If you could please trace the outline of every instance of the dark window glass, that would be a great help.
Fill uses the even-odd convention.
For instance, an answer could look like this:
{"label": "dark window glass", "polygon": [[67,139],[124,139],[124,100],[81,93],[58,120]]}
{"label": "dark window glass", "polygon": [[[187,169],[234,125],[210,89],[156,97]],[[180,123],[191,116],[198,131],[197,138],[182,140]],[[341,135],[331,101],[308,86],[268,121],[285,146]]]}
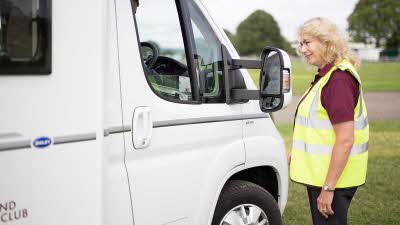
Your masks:
{"label": "dark window glass", "polygon": [[0,74],[50,74],[51,70],[51,0],[0,0]]}
{"label": "dark window glass", "polygon": [[154,0],[152,1],[141,1],[136,13],[136,18],[143,60],[144,60],[144,69],[148,80],[154,91],[159,95],[167,99],[183,101],[189,101],[193,100],[191,86],[192,81],[189,75],[187,60],[187,56],[185,52],[185,46],[178,12],[175,0]]}

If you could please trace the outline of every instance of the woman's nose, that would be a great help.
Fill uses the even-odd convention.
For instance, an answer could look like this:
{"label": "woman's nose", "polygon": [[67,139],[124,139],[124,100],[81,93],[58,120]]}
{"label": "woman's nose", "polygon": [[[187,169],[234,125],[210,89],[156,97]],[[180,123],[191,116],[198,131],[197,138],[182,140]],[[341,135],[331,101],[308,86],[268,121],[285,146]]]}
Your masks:
{"label": "woman's nose", "polygon": [[300,52],[301,54],[305,54],[306,50],[306,46],[304,44],[300,46]]}

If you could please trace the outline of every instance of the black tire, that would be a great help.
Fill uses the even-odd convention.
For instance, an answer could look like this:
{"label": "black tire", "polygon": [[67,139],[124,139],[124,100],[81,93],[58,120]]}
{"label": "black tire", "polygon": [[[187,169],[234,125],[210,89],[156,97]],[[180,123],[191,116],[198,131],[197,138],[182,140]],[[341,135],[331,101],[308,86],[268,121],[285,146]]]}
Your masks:
{"label": "black tire", "polygon": [[268,219],[269,225],[282,225],[281,214],[278,206],[275,200],[271,194],[267,191],[261,187],[253,183],[247,181],[237,180],[232,181],[228,181],[222,191],[217,204],[212,221],[212,225],[219,225],[224,218],[227,213],[234,208],[240,205],[246,204],[250,204],[254,205],[258,207],[264,211]]}

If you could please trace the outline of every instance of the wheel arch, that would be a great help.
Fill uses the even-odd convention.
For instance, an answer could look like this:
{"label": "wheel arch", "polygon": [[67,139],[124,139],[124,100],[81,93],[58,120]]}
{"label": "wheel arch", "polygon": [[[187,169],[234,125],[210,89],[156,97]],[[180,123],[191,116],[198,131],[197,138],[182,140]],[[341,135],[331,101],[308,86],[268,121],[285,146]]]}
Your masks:
{"label": "wheel arch", "polygon": [[260,187],[266,191],[272,196],[275,201],[278,208],[279,208],[278,203],[280,193],[279,188],[280,188],[279,175],[278,171],[272,166],[262,165],[264,166],[259,166],[248,168],[243,169],[230,174],[229,178],[225,180],[218,193],[211,216],[208,224],[211,224],[211,222],[214,218],[215,212],[216,214],[218,204],[221,198],[224,198],[223,191],[234,181],[244,181],[249,182],[256,185]]}
{"label": "wheel arch", "polygon": [[278,203],[279,195],[279,182],[278,178],[279,174],[273,166],[269,166],[265,165],[266,166],[259,166],[247,168],[243,167],[238,170],[233,173],[228,175],[228,177],[220,187],[217,194],[213,204],[213,209],[210,215],[208,224],[211,224],[214,214],[216,209],[217,203],[221,195],[222,191],[229,181],[237,180],[241,180],[251,182],[258,185],[270,193]]}
{"label": "wheel arch", "polygon": [[234,174],[225,182],[224,187],[228,181],[235,180],[241,180],[248,181],[250,182],[258,185],[267,191],[273,196],[276,201],[278,201],[279,197],[279,187],[278,176],[276,171],[273,167],[269,166],[260,166],[256,167],[248,168],[246,169],[238,172]]}

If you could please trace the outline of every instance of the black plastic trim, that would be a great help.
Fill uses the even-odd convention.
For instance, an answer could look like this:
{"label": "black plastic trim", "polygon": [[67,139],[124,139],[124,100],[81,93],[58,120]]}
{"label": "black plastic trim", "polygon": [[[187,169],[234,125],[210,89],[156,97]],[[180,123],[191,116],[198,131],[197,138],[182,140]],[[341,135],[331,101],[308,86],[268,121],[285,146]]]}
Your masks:
{"label": "black plastic trim", "polygon": [[229,63],[231,60],[228,50],[224,44],[222,44],[221,47],[222,58],[223,68],[223,75],[224,91],[226,102],[226,104],[231,104],[231,95],[230,97],[231,92],[230,75],[229,70],[230,68]]}
{"label": "black plastic trim", "polygon": [[222,53],[223,60],[222,65],[224,69],[223,71],[224,75],[225,91],[226,103],[229,104],[244,103],[249,101],[247,100],[259,100],[260,97],[259,90],[237,89],[233,89],[231,86],[230,78],[231,74],[230,71],[241,69],[262,69],[262,62],[258,60],[232,59],[225,45],[221,45]]}
{"label": "black plastic trim", "polygon": [[260,94],[259,90],[255,90],[241,89],[232,89],[231,91],[231,95],[232,99],[239,100],[259,100],[260,98]]}
{"label": "black plastic trim", "polygon": [[254,60],[236,59],[232,59],[231,70],[238,69],[243,69],[241,68],[250,69],[261,69],[262,62],[259,60]]}
{"label": "black plastic trim", "polygon": [[188,65],[189,75],[191,79],[191,83],[192,93],[193,98],[196,102],[201,103],[201,99],[199,91],[200,90],[198,72],[197,74],[196,67],[197,63],[196,63],[194,58],[195,54],[195,44],[193,30],[191,24],[190,14],[186,0],[176,0],[176,4],[181,25],[181,27],[185,48],[186,57]]}

